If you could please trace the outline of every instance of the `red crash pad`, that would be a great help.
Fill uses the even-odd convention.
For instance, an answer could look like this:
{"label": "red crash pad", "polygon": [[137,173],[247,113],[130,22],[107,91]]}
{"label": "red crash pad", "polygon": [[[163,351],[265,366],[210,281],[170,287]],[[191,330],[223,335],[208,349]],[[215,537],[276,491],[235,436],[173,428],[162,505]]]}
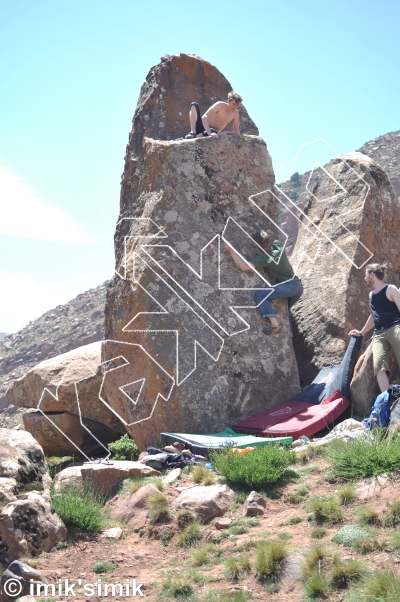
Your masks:
{"label": "red crash pad", "polygon": [[292,436],[294,441],[303,435],[310,436],[323,429],[337,419],[350,405],[348,399],[338,390],[320,404],[316,405],[300,401],[292,401],[281,403],[267,411],[245,420],[238,424],[230,427],[237,432],[246,433],[263,437]]}

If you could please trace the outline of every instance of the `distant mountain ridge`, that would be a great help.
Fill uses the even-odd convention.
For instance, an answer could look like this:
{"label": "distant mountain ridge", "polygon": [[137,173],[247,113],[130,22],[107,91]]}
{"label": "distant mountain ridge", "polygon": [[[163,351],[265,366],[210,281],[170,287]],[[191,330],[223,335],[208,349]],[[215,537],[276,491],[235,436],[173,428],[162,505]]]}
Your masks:
{"label": "distant mountain ridge", "polygon": [[[0,342],[0,409],[8,406],[5,393],[10,383],[24,374],[30,369],[41,361],[61,354],[77,347],[91,343],[102,339],[104,332],[104,311],[106,291],[108,282],[79,295],[64,305],[60,305],[37,318],[17,333],[13,334],[6,334]],[[0,413],[0,426],[5,426],[2,422],[2,415],[4,411]]]}

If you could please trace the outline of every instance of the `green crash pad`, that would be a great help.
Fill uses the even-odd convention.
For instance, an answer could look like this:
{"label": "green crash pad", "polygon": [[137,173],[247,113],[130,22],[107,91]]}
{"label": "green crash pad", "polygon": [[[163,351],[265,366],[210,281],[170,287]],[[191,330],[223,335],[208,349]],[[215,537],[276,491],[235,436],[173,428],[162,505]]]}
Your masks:
{"label": "green crash pad", "polygon": [[209,449],[214,449],[231,445],[233,447],[242,449],[249,447],[262,447],[268,445],[290,445],[293,441],[292,437],[263,438],[250,435],[237,433],[227,426],[222,432],[204,435],[177,433],[161,433],[161,439],[165,445],[170,445],[176,441],[182,442],[191,446],[197,448],[197,452],[193,449],[194,453],[200,453],[200,448]]}

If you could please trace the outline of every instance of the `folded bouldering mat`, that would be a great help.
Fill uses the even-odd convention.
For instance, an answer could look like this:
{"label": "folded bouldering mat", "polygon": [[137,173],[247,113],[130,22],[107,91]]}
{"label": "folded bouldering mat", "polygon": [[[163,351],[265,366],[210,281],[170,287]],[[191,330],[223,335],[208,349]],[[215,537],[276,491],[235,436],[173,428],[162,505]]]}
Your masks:
{"label": "folded bouldering mat", "polygon": [[262,437],[270,437],[289,436],[296,440],[302,435],[310,436],[323,429],[334,421],[350,406],[350,402],[340,391],[336,391],[335,393],[318,405],[305,402],[293,401],[281,403],[267,411],[252,417],[237,424],[232,427],[237,432],[251,434]]}
{"label": "folded bouldering mat", "polygon": [[290,399],[291,402],[296,401],[302,401],[318,405],[324,400],[328,398],[335,392],[339,390],[346,398],[350,398],[350,385],[355,365],[362,341],[362,337],[352,336],[344,356],[340,364],[333,364],[322,368],[313,382],[300,393]]}
{"label": "folded bouldering mat", "polygon": [[170,445],[176,441],[184,443],[188,449],[189,449],[195,454],[206,456],[208,451],[214,449],[218,449],[222,447],[231,446],[239,449],[243,449],[249,447],[261,447],[267,445],[290,445],[293,440],[291,436],[283,436],[273,437],[268,435],[264,438],[259,436],[238,433],[227,426],[222,432],[204,435],[173,433],[160,433],[161,440],[164,445]]}

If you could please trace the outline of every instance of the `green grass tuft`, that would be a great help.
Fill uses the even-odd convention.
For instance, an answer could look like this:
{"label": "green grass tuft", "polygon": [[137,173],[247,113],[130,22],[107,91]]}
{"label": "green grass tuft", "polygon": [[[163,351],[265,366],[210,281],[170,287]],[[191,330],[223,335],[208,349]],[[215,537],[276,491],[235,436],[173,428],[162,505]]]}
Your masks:
{"label": "green grass tuft", "polygon": [[171,516],[170,511],[168,505],[168,501],[165,495],[160,492],[156,492],[149,496],[146,501],[146,506],[148,511],[148,515],[152,523],[163,522],[167,522]]}
{"label": "green grass tuft", "polygon": [[346,505],[352,502],[356,499],[356,490],[355,486],[351,483],[347,483],[345,484],[339,488],[338,493],[339,500],[341,505]]}
{"label": "green grass tuft", "polygon": [[332,497],[320,496],[311,496],[307,503],[307,507],[313,514],[313,518],[316,523],[328,522],[333,524],[339,522],[343,519],[343,515],[339,507],[338,501]]}
{"label": "green grass tuft", "polygon": [[325,536],[327,532],[326,529],[325,529],[321,527],[316,527],[311,533],[311,537],[314,539],[321,539]]}
{"label": "green grass tuft", "polygon": [[261,487],[278,481],[286,471],[287,467],[296,462],[296,453],[281,447],[267,446],[258,448],[247,454],[243,455],[232,453],[230,448],[214,451],[212,454],[212,462],[216,470],[224,476],[231,483],[244,485],[254,488]]}
{"label": "green grass tuft", "polygon": [[67,526],[76,527],[84,531],[91,532],[100,532],[106,527],[106,513],[103,507],[105,497],[94,493],[89,484],[82,489],[76,486],[72,486],[64,489],[59,493],[55,493],[53,488],[51,494],[53,505],[55,510],[58,515]]}
{"label": "green grass tuft", "polygon": [[363,602],[398,602],[400,599],[400,576],[390,571],[378,571],[369,576],[365,581],[362,590],[363,596],[362,598]]}
{"label": "green grass tuft", "polygon": [[329,445],[327,451],[327,456],[335,474],[347,480],[352,481],[360,480],[368,477],[386,473],[390,474],[400,468],[400,437],[386,436],[385,429],[374,429],[373,437],[368,431],[363,436],[351,441],[334,440]]}
{"label": "green grass tuft", "polygon": [[274,576],[280,569],[282,564],[288,553],[287,546],[283,541],[271,541],[269,542],[260,542],[256,548],[255,569],[257,578],[262,581]]}
{"label": "green grass tuft", "polygon": [[333,587],[338,588],[347,588],[352,584],[362,579],[366,573],[364,562],[354,559],[342,561],[338,555],[335,555],[333,559],[331,575],[331,582]]}
{"label": "green grass tuft", "polygon": [[188,525],[179,535],[178,540],[178,545],[182,547],[190,547],[196,544],[200,540],[202,539],[201,526],[199,521],[195,520]]}
{"label": "green grass tuft", "polygon": [[305,583],[305,589],[306,593],[310,599],[318,599],[326,597],[329,588],[327,579],[324,573],[320,570],[316,570],[306,578]]}
{"label": "green grass tuft", "polygon": [[94,563],[92,567],[92,571],[95,573],[103,573],[112,571],[117,568],[117,564],[116,566],[112,561],[100,561],[95,563]]}
{"label": "green grass tuft", "polygon": [[199,484],[201,483],[204,485],[210,485],[215,483],[215,476],[213,472],[208,468],[207,468],[201,464],[197,464],[194,468],[191,474],[192,479],[195,484]]}
{"label": "green grass tuft", "polygon": [[355,513],[357,520],[362,524],[380,524],[380,516],[378,512],[374,509],[369,506],[365,505],[366,506],[360,506],[356,508]]}

